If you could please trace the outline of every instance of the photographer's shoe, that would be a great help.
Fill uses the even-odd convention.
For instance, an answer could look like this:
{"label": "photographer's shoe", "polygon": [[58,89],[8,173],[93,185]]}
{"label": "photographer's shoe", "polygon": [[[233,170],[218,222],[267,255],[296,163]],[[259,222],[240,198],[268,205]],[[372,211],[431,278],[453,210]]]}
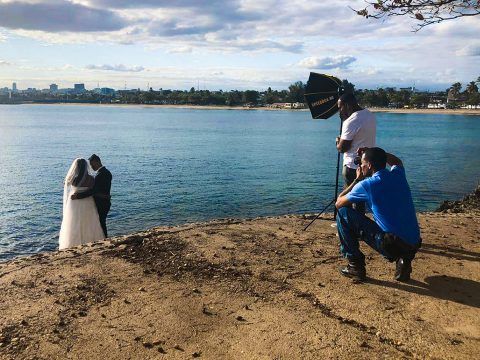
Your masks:
{"label": "photographer's shoe", "polygon": [[361,264],[350,263],[345,267],[340,269],[341,274],[348,277],[356,280],[363,281],[366,279],[366,272],[365,265]]}
{"label": "photographer's shoe", "polygon": [[410,279],[410,275],[412,271],[411,261],[412,260],[403,258],[399,258],[398,260],[397,258],[396,264],[395,279],[398,281],[404,282],[408,282]]}

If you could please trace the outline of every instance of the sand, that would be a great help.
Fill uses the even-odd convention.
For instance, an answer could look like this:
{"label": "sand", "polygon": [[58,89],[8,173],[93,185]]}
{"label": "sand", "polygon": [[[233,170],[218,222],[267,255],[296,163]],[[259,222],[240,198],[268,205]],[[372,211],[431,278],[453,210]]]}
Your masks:
{"label": "sand", "polygon": [[329,214],[318,220],[304,233],[303,229],[312,216],[288,216],[242,220],[231,219],[172,227],[162,227],[64,251],[37,255],[0,264],[0,359],[277,359],[366,359],[389,358],[480,359],[480,212],[470,211],[466,213],[419,213],[424,243],[413,264],[412,280],[407,284],[393,281],[394,266],[366,247],[368,281],[359,284],[339,275],[338,268],[345,263],[338,253],[338,239]]}
{"label": "sand", "polygon": [[[98,106],[121,107],[132,107],[155,108],[162,108],[206,110],[248,110],[252,111],[255,110],[278,111],[304,111],[308,113],[309,109],[287,109],[268,107],[252,107],[234,106],[194,105],[160,105],[138,104],[115,104],[77,103],[54,103],[50,104],[42,103],[25,103],[21,105],[41,105],[50,106],[54,105],[56,106],[60,105],[65,106]],[[480,116],[480,109],[402,109],[380,108],[370,108],[368,109],[374,112],[403,113],[408,114],[437,114],[460,115],[467,115]]]}

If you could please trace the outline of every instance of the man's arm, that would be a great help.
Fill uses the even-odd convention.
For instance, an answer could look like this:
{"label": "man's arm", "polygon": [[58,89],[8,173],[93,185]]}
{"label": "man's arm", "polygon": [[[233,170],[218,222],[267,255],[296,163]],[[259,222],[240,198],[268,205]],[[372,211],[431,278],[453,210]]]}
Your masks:
{"label": "man's arm", "polygon": [[341,153],[344,153],[350,149],[353,140],[348,140],[342,139],[339,137],[337,137],[336,140],[336,146],[337,150]]}
{"label": "man's arm", "polygon": [[388,153],[386,153],[387,159],[387,164],[391,166],[399,166],[403,167],[403,163],[402,162],[399,158],[392,154]]}
{"label": "man's arm", "polygon": [[93,196],[95,192],[95,188],[94,187],[84,192],[75,193],[71,195],[71,199],[73,200],[78,199],[82,199],[86,198],[90,196]]}
{"label": "man's arm", "polygon": [[338,197],[335,205],[338,210],[342,207],[351,206],[352,202],[348,200],[347,195],[354,187],[356,185],[362,180],[364,179],[364,177],[361,171],[361,167],[358,167],[356,173],[356,177],[352,183],[344,190],[340,193],[339,197]]}

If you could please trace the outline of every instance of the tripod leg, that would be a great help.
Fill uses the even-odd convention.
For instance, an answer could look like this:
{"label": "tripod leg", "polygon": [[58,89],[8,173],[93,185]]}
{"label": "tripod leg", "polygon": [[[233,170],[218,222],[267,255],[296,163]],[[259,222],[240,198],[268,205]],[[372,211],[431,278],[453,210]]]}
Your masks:
{"label": "tripod leg", "polygon": [[329,207],[337,200],[335,199],[333,199],[330,203],[326,205],[322,211],[304,228],[304,231],[306,231],[311,224],[321,216],[326,210]]}

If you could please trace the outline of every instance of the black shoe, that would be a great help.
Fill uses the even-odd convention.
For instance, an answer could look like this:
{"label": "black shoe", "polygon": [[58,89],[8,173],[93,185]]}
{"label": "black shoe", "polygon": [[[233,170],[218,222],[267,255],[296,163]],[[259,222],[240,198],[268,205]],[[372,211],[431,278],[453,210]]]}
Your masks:
{"label": "black shoe", "polygon": [[411,261],[412,260],[403,258],[399,258],[396,262],[396,265],[395,278],[397,281],[406,282],[410,280],[410,275],[412,271]]}
{"label": "black shoe", "polygon": [[346,267],[340,269],[341,274],[350,278],[352,278],[356,280],[362,281],[366,279],[366,272],[365,265],[361,265],[353,263],[349,263]]}

